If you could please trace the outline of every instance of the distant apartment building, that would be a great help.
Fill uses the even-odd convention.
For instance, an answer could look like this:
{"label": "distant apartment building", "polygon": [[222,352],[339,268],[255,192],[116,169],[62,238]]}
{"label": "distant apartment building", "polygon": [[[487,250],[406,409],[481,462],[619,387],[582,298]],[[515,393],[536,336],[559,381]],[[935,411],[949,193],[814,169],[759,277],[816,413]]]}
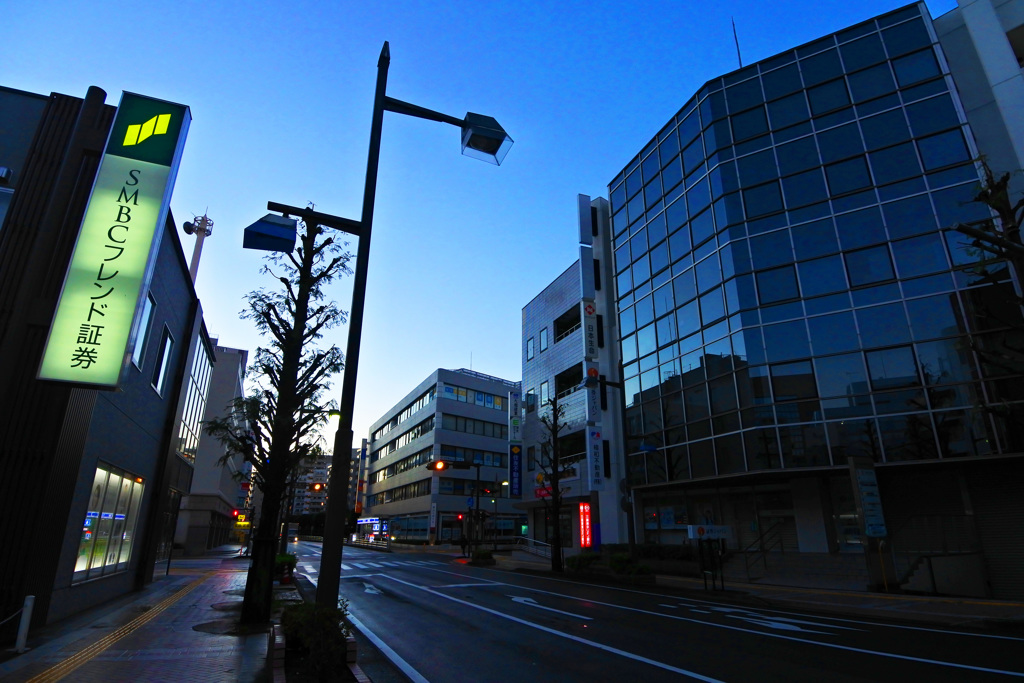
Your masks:
{"label": "distant apartment building", "polygon": [[244,380],[248,351],[215,345],[214,350],[216,361],[210,373],[193,378],[198,387],[208,382],[208,399],[205,405],[205,413],[199,413],[203,406],[190,406],[185,413],[190,417],[183,424],[178,440],[195,448],[195,469],[189,494],[182,499],[175,537],[175,545],[189,555],[200,554],[204,551],[234,541],[237,537],[235,530],[235,512],[248,515],[246,502],[248,497],[249,479],[244,475],[250,470],[239,454],[231,455],[224,461],[227,451],[221,442],[203,433],[202,422],[215,419],[230,413],[232,401],[244,395]]}
{"label": "distant apartment building", "polygon": [[555,401],[563,412],[564,429],[558,435],[561,447],[563,503],[560,515],[562,545],[570,549],[595,549],[602,543],[624,543],[628,541],[627,515],[623,509],[621,484],[625,476],[621,422],[621,379],[618,355],[608,200],[578,197],[580,258],[522,309],[524,410],[523,439],[526,466],[522,506],[529,514],[531,539],[549,543],[554,522],[550,506],[550,460],[547,443],[551,436],[539,418],[552,415],[550,401]]}
{"label": "distant apartment building", "polygon": [[[423,543],[452,543],[475,532],[476,537],[524,535],[525,515],[513,509],[509,493],[509,395],[520,391],[518,383],[465,369],[454,370],[438,369],[414,388],[371,426],[367,447],[363,516],[387,520],[391,536],[398,542]],[[441,460],[468,467],[434,472],[427,469],[428,463]],[[473,509],[485,513],[481,528],[472,529]]]}

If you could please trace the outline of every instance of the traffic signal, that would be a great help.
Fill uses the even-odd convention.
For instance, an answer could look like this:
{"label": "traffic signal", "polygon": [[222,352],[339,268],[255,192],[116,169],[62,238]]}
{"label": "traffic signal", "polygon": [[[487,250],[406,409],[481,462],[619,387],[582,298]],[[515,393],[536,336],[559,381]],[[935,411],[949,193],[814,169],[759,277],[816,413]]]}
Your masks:
{"label": "traffic signal", "polygon": [[308,487],[310,491],[317,492],[323,491],[325,488],[325,484],[321,482],[311,483]]}
{"label": "traffic signal", "polygon": [[233,517],[235,517],[237,518],[239,514],[239,510],[238,509],[234,509],[233,512]]}
{"label": "traffic signal", "polygon": [[468,469],[471,467],[470,463],[446,460],[437,460],[429,463],[425,466],[428,470],[437,471],[442,471],[450,469]]}
{"label": "traffic signal", "polygon": [[463,520],[463,514],[461,513],[460,512],[457,516],[457,517],[459,521]]}

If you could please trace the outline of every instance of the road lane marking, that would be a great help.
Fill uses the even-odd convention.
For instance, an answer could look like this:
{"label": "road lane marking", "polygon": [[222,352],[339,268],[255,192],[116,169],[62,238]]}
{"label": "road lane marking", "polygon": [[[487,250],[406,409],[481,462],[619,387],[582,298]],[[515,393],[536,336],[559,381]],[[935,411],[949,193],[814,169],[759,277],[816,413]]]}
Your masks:
{"label": "road lane marking", "polygon": [[525,597],[520,597],[508,595],[512,600],[514,602],[549,611],[584,620],[591,620],[593,618],[548,607],[541,605],[531,598]]}
{"label": "road lane marking", "polygon": [[[806,644],[864,654],[874,655],[887,658],[931,664],[945,667],[1005,675],[1024,678],[1024,672],[1005,670],[917,657],[824,642],[725,624],[699,619],[680,616],[593,600],[587,600],[554,592],[517,586],[522,589],[566,598],[603,606],[697,624],[703,626],[735,631]],[[650,596],[655,594],[643,593]]]}
{"label": "road lane marking", "polygon": [[391,576],[385,576],[385,578],[477,610],[483,611],[504,619],[588,646],[650,665],[708,683],[725,683],[716,679],[704,676],[695,672],[683,669],[594,641],[589,640],[535,623],[495,610],[439,592],[428,587],[399,579]]}

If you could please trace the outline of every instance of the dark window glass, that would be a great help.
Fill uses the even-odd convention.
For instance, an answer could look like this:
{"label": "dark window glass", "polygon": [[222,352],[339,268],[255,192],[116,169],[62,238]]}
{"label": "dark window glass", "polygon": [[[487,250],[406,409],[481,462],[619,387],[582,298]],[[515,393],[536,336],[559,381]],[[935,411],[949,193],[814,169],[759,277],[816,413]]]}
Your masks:
{"label": "dark window glass", "polygon": [[835,218],[838,235],[843,249],[847,250],[887,241],[880,210],[875,206],[870,208],[850,213],[840,215]]}
{"label": "dark window glass", "polygon": [[673,288],[675,296],[675,300],[680,303],[688,301],[692,299],[696,296],[696,287],[694,273],[692,268],[685,271],[673,280]]}
{"label": "dark window glass", "polygon": [[927,46],[931,44],[931,40],[922,20],[918,20],[897,25],[882,31],[882,35],[890,58],[905,54]]}
{"label": "dark window glass", "polygon": [[847,106],[850,102],[845,81],[841,78],[829,83],[808,89],[807,93],[812,114],[817,115]]}
{"label": "dark window glass", "polygon": [[813,205],[790,210],[788,214],[788,222],[793,225],[802,223],[829,215],[831,213],[828,201],[824,201]]}
{"label": "dark window glass", "polygon": [[656,176],[660,172],[661,164],[661,159],[656,149],[644,159],[641,166],[644,182],[648,182]]}
{"label": "dark window glass", "polygon": [[681,335],[687,335],[701,328],[697,301],[693,301],[677,309],[676,313],[677,321],[677,328]]}
{"label": "dark window glass", "polygon": [[860,124],[868,151],[910,139],[910,134],[902,110],[895,110],[861,120]]}
{"label": "dark window glass", "polygon": [[698,111],[693,111],[682,120],[679,125],[678,132],[680,143],[680,147],[684,147],[696,137],[700,134],[701,126]]}
{"label": "dark window glass", "polygon": [[732,139],[729,122],[725,120],[716,122],[704,131],[704,141],[707,152],[710,153],[727,146],[731,144]]}
{"label": "dark window glass", "polygon": [[635,260],[647,252],[647,233],[646,228],[642,228],[636,233],[632,237],[629,242],[631,251]]}
{"label": "dark window glass", "polygon": [[839,254],[799,263],[800,281],[804,296],[809,297],[843,291],[848,289],[842,258]]}
{"label": "dark window glass", "polygon": [[926,195],[921,195],[887,204],[882,206],[889,234],[892,239],[933,231],[935,227],[935,222],[930,201]]}
{"label": "dark window glass", "polygon": [[861,354],[857,353],[825,358],[815,358],[814,363],[821,397],[836,397],[867,393],[867,376]]}
{"label": "dark window glass", "polygon": [[950,226],[958,222],[967,223],[977,220],[988,219],[990,215],[988,208],[981,203],[973,201],[976,191],[977,183],[969,183],[932,192],[931,196],[934,203],[939,225],[944,226]]}
{"label": "dark window glass", "polygon": [[628,202],[626,211],[628,216],[628,219],[631,224],[642,218],[645,212],[644,197],[642,193],[636,195]]}
{"label": "dark window glass", "polygon": [[879,34],[874,33],[863,38],[840,46],[840,50],[845,67],[849,72],[884,61],[886,57]]}
{"label": "dark window glass", "polygon": [[[723,295],[721,288],[712,291],[704,295],[699,298],[700,304],[702,321],[705,326],[725,316],[725,311]],[[685,329],[680,327],[681,330]]]}
{"label": "dark window glass", "polygon": [[779,211],[783,208],[782,198],[778,182],[773,182],[743,191],[743,198],[747,216],[752,218]]}
{"label": "dark window glass", "polygon": [[705,157],[702,141],[698,139],[684,149],[682,154],[683,168],[684,175],[688,175],[703,164]]}
{"label": "dark window glass", "polygon": [[827,218],[816,222],[792,227],[791,231],[797,259],[800,260],[837,252],[839,251],[838,241],[835,232],[833,223],[831,219]]}
{"label": "dark window glass", "polygon": [[781,144],[808,134],[812,131],[811,122],[804,122],[781,130],[777,129],[773,129],[773,137],[777,145]]}
{"label": "dark window glass", "polygon": [[863,154],[864,150],[861,140],[859,131],[855,122],[819,133],[817,137],[823,163],[829,163],[853,156]]}
{"label": "dark window glass", "polygon": [[[715,233],[715,226],[713,218],[713,212],[709,211],[705,211],[693,218],[690,225],[694,245],[700,245]],[[700,257],[695,254],[695,259]]]}
{"label": "dark window glass", "polygon": [[809,87],[826,81],[842,74],[843,70],[840,61],[838,51],[833,49],[802,60],[800,66],[805,84]]}
{"label": "dark window glass", "polygon": [[900,347],[868,352],[865,354],[872,386],[875,390],[919,385],[913,352],[910,346]]}
{"label": "dark window glass", "polygon": [[803,320],[788,322],[765,326],[763,330],[768,362],[776,362],[794,360],[810,356],[810,348],[805,325]]}
{"label": "dark window glass", "polygon": [[900,302],[867,308],[857,309],[856,313],[862,345],[865,348],[885,346],[910,342],[910,332],[903,306]]}
{"label": "dark window glass", "polygon": [[648,235],[648,243],[652,245],[656,245],[666,237],[666,229],[665,214],[661,213],[656,216],[647,223],[646,228]]}
{"label": "dark window glass", "polygon": [[793,263],[793,248],[790,242],[790,232],[786,230],[777,230],[751,238],[751,252],[754,262],[754,268],[762,270],[787,263]]}
{"label": "dark window glass", "polygon": [[812,170],[782,179],[783,190],[785,195],[787,207],[791,209],[821,201],[828,198],[828,191],[825,184],[824,177],[820,169],[812,169]]}
{"label": "dark window glass", "polygon": [[786,175],[805,170],[820,164],[817,148],[813,137],[807,137],[776,147],[779,168],[782,174]]}
{"label": "dark window glass", "polygon": [[631,197],[637,193],[643,186],[641,174],[639,167],[637,167],[627,176],[625,185],[626,185],[627,196]]}
{"label": "dark window glass", "polygon": [[977,180],[977,170],[972,163],[967,163],[962,165],[930,173],[927,176],[929,185],[934,188],[944,187],[948,185],[957,184],[970,180]]}
{"label": "dark window glass", "polygon": [[708,184],[704,180],[700,180],[686,192],[686,199],[689,212],[691,216],[700,212],[710,204],[710,193]]}
{"label": "dark window glass", "polygon": [[791,265],[780,268],[756,273],[757,285],[761,304],[768,304],[798,298],[800,293],[797,284],[795,268]]}
{"label": "dark window glass", "polygon": [[619,185],[611,191],[610,198],[612,208],[612,212],[616,212],[622,207],[625,202],[625,183]]}
{"label": "dark window glass", "polygon": [[631,271],[627,269],[616,277],[617,286],[617,290],[620,294],[628,292],[632,289]]}
{"label": "dark window glass", "polygon": [[684,228],[673,233],[668,240],[670,252],[671,261],[675,262],[692,250],[690,239],[689,230]]}
{"label": "dark window glass", "polygon": [[773,150],[769,149],[737,160],[740,179],[745,186],[755,185],[778,177]]}
{"label": "dark window glass", "polygon": [[944,129],[958,126],[960,122],[949,95],[943,95],[909,105],[905,109],[915,136],[921,136]]}
{"label": "dark window glass", "polygon": [[695,267],[698,289],[699,292],[703,292],[721,283],[722,279],[722,270],[717,253],[698,263]]}
{"label": "dark window glass", "polygon": [[700,103],[699,107],[702,121],[706,126],[708,122],[720,119],[726,116],[727,111],[724,92],[717,91],[712,93]]}
{"label": "dark window glass", "polygon": [[[862,36],[869,34],[874,33],[875,29],[875,22],[870,20],[864,23],[839,32],[836,35],[839,42],[843,43],[847,41],[851,41]],[[844,51],[843,55],[845,60],[846,53]]]}
{"label": "dark window glass", "polygon": [[859,344],[855,330],[853,312],[845,311],[830,315],[808,318],[808,324],[813,352],[816,356],[843,352],[857,351]]}
{"label": "dark window glass", "polygon": [[755,78],[733,86],[726,89],[726,95],[728,102],[730,112],[733,113],[743,111],[763,102],[764,99],[761,93],[760,80]]}
{"label": "dark window glass", "polygon": [[922,373],[926,382],[931,385],[945,383],[965,382],[978,379],[977,373],[972,361],[968,343],[963,337],[958,339],[923,343],[918,343],[916,347]]}
{"label": "dark window glass", "polygon": [[657,273],[670,265],[667,242],[663,242],[652,249],[650,253],[650,261],[652,273]]}
{"label": "dark window glass", "polygon": [[[713,198],[716,199],[727,193],[735,191],[739,189],[739,182],[736,176],[736,165],[732,162],[728,162],[719,165],[712,170],[708,176]],[[772,162],[774,168],[774,160]]]}
{"label": "dark window glass", "polygon": [[680,149],[677,136],[675,131],[672,131],[663,137],[662,141],[659,147],[659,153],[663,164],[677,155]]}
{"label": "dark window glass", "polygon": [[848,275],[851,285],[855,287],[894,279],[894,274],[887,246],[879,246],[845,254]]}
{"label": "dark window glass", "polygon": [[658,178],[655,178],[650,184],[646,186],[644,191],[645,201],[645,210],[650,210],[663,196],[661,184]]}
{"label": "dark window glass", "polygon": [[659,319],[656,323],[656,331],[659,348],[663,347],[670,343],[674,342],[678,337],[675,325],[676,319],[674,315],[669,315]]}
{"label": "dark window glass", "polygon": [[794,363],[779,364],[770,366],[772,388],[775,402],[811,398],[817,398],[817,392],[812,365],[808,360]]}
{"label": "dark window glass", "polygon": [[859,117],[866,117],[879,112],[891,109],[900,105],[900,98],[898,94],[892,92],[892,94],[872,100],[857,106],[856,111]]}
{"label": "dark window glass", "polygon": [[936,234],[928,234],[909,239],[892,242],[892,248],[897,270],[901,279],[939,272],[950,269],[941,237]]}
{"label": "dark window glass", "polygon": [[940,75],[940,70],[932,49],[927,49],[893,60],[893,65],[900,87],[905,87]]}
{"label": "dark window glass", "polygon": [[642,327],[649,324],[654,320],[653,301],[652,297],[645,297],[636,303],[635,308],[635,313],[637,321],[637,327]]}
{"label": "dark window glass", "polygon": [[630,334],[635,331],[636,327],[635,318],[635,311],[633,307],[631,307],[620,313],[620,335],[625,336]]}
{"label": "dark window glass", "polygon": [[893,79],[892,74],[887,63],[883,63],[848,76],[851,95],[855,103],[864,102],[897,90]]}
{"label": "dark window glass", "polygon": [[825,167],[826,174],[831,194],[840,195],[870,186],[871,182],[866,163],[862,156]]}
{"label": "dark window glass", "polygon": [[725,283],[725,289],[729,313],[734,313],[743,309],[750,309],[757,306],[757,300],[752,275],[741,275]]}
{"label": "dark window glass", "polygon": [[637,287],[649,280],[651,275],[650,268],[650,264],[648,256],[644,254],[632,265],[632,277],[633,285]]}
{"label": "dark window glass", "polygon": [[685,223],[688,217],[685,201],[679,200],[670,205],[666,211],[666,216],[667,228],[669,232],[673,232]]}
{"label": "dark window glass", "polygon": [[767,99],[771,100],[797,91],[803,88],[798,68],[796,63],[761,75],[765,95]]}
{"label": "dark window glass", "polygon": [[920,16],[920,11],[917,5],[913,5],[903,9],[892,12],[878,19],[878,25],[881,27],[891,26],[910,18]]}
{"label": "dark window glass", "polygon": [[855,117],[855,111],[853,107],[847,107],[838,111],[815,117],[813,122],[815,130],[820,131],[837,126],[850,121],[853,121]]}
{"label": "dark window glass", "polygon": [[666,165],[662,171],[661,177],[664,188],[671,189],[681,181],[683,176],[680,157],[675,157]]}
{"label": "dark window glass", "polygon": [[764,106],[732,116],[732,123],[733,135],[735,141],[745,140],[762,134],[768,131],[768,126]]}
{"label": "dark window glass", "polygon": [[957,129],[918,140],[918,145],[925,170],[931,170],[969,160],[970,156],[961,131]]}
{"label": "dark window glass", "polygon": [[810,113],[803,93],[799,92],[768,104],[768,112],[772,128],[777,129],[786,127],[810,119]]}
{"label": "dark window glass", "polygon": [[902,89],[901,94],[902,98],[905,103],[913,102],[934,95],[941,93],[948,93],[948,89],[946,83],[943,79],[935,79],[910,88]]}
{"label": "dark window glass", "polygon": [[654,292],[653,298],[654,302],[654,311],[656,317],[660,317],[674,309],[673,287],[669,286],[662,286]]}
{"label": "dark window glass", "polygon": [[907,300],[907,309],[914,340],[919,341],[943,337],[956,336],[962,329],[963,323],[957,300],[953,295],[938,295],[919,299]]}
{"label": "dark window glass", "polygon": [[835,45],[835,38],[832,36],[827,36],[797,49],[797,55],[802,58],[821,52],[826,49]]}
{"label": "dark window glass", "polygon": [[631,263],[629,249],[629,243],[625,242],[622,246],[615,250],[615,269],[617,273],[622,270]]}
{"label": "dark window glass", "polygon": [[722,228],[741,222],[744,219],[743,208],[739,193],[737,192],[726,196],[716,201],[713,208],[716,224]]}

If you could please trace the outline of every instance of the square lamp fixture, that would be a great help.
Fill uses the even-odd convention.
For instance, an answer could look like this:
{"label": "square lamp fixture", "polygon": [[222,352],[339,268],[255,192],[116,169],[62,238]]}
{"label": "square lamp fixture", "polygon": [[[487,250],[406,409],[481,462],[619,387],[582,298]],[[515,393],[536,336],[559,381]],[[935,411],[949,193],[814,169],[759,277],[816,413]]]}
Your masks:
{"label": "square lamp fixture", "polygon": [[513,143],[511,138],[493,117],[473,113],[467,113],[462,126],[462,149],[464,155],[472,157],[498,165],[503,161]]}
{"label": "square lamp fixture", "polygon": [[274,214],[267,214],[266,216],[244,229],[243,248],[248,249],[284,252],[289,254],[294,250],[297,237],[297,219],[285,217]]}

